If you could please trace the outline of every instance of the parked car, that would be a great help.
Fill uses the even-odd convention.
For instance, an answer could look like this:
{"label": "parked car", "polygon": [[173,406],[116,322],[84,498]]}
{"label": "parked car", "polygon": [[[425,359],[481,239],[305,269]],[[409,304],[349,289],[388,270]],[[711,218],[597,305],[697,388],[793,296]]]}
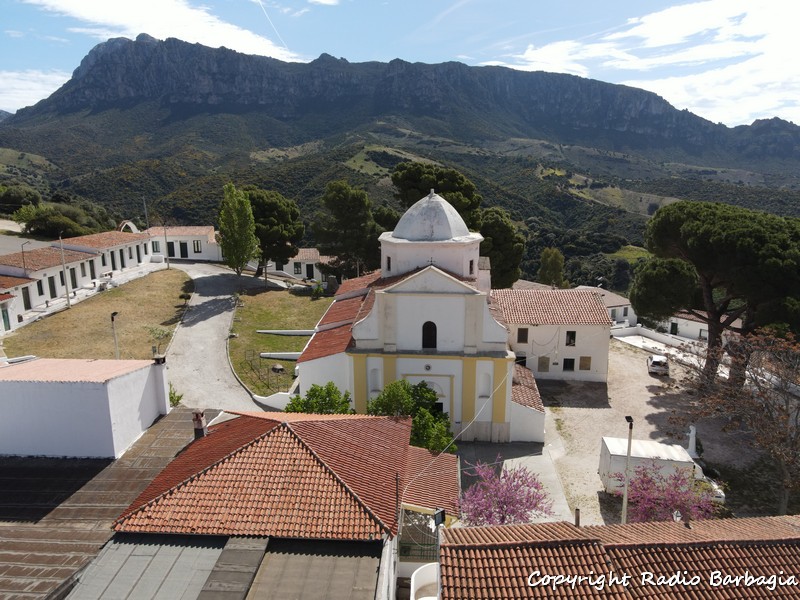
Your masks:
{"label": "parked car", "polygon": [[647,359],[647,363],[648,373],[654,375],[669,375],[669,366],[668,357],[663,355],[650,355]]}

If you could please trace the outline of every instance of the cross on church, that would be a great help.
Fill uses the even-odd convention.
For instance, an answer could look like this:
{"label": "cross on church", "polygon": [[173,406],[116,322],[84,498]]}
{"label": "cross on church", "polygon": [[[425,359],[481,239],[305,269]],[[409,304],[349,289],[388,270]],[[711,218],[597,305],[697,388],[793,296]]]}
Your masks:
{"label": "cross on church", "polygon": [[428,262],[430,266],[431,265],[434,265],[435,263],[434,259],[435,258],[431,257]]}

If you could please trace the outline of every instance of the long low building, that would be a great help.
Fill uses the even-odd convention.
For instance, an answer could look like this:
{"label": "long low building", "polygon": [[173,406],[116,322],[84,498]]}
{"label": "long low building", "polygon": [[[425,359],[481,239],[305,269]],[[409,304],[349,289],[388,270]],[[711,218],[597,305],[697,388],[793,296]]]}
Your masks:
{"label": "long low building", "polygon": [[114,274],[151,261],[151,240],[148,234],[114,231],[64,239],[54,242],[52,246],[25,250],[0,256],[0,336],[38,318],[54,304],[67,304],[67,296],[75,296],[77,289],[95,289],[100,283],[113,279]]}

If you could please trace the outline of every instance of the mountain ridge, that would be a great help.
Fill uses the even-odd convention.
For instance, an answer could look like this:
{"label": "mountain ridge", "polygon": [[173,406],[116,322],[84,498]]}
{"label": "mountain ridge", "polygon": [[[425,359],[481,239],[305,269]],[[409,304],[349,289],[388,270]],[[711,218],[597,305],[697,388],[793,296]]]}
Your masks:
{"label": "mountain ridge", "polygon": [[324,54],[309,63],[286,63],[272,58],[242,54],[225,48],[215,49],[170,38],[162,42],[142,33],[134,41],[117,37],[92,48],[65,85],[48,98],[7,118],[5,126],[24,126],[47,114],[64,114],[86,109],[98,111],[154,100],[174,110],[232,112],[258,111],[295,128],[299,142],[315,134],[301,123],[305,117],[345,116],[338,127],[331,123],[327,134],[340,134],[352,127],[355,114],[360,121],[399,114],[415,123],[422,119],[436,122],[441,133],[456,133],[471,142],[513,136],[552,139],[561,143],[591,143],[612,150],[631,149],[642,152],[667,146],[695,158],[714,152],[741,153],[750,160],[769,156],[792,160],[800,158],[800,127],[777,118],[732,128],[713,123],[685,110],[677,110],[661,97],[645,90],[562,74],[518,71],[497,66],[471,67],[455,62],[432,64],[401,61],[353,63]]}

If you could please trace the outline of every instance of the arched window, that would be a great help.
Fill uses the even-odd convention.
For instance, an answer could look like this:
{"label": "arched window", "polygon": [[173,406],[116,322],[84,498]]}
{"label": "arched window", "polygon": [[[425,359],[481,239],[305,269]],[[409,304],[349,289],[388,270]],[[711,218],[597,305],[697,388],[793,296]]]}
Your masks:
{"label": "arched window", "polygon": [[437,349],[437,328],[435,323],[428,321],[423,324],[422,331],[422,349]]}

